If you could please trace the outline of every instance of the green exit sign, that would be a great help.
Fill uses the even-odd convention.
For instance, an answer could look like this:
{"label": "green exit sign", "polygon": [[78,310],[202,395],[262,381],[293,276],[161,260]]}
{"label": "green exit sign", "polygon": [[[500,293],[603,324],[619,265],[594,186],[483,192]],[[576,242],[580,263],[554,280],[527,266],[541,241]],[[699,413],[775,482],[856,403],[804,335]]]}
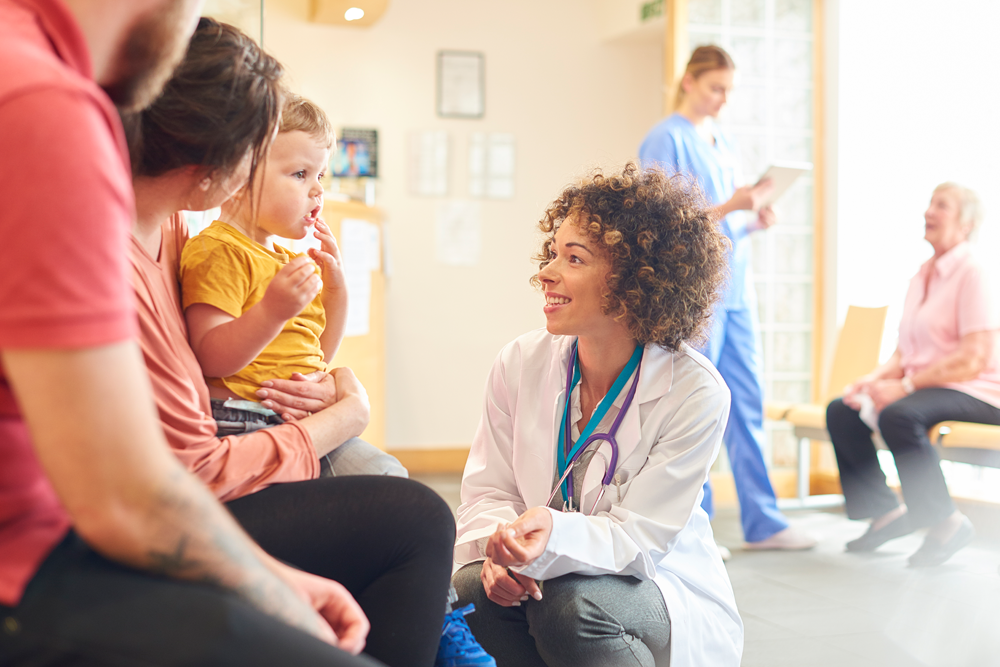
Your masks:
{"label": "green exit sign", "polygon": [[648,2],[644,2],[641,6],[641,21],[644,22],[654,18],[663,16],[664,4],[664,0],[652,0]]}

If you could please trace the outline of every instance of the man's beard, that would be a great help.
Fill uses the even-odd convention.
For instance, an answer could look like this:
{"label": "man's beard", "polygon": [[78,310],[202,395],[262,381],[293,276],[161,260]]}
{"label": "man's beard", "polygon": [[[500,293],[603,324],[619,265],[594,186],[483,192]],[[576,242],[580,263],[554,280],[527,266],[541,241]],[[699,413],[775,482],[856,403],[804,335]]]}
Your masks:
{"label": "man's beard", "polygon": [[166,0],[160,7],[137,19],[124,41],[115,58],[113,82],[102,86],[113,102],[123,111],[137,111],[146,107],[154,101],[185,54],[187,45],[195,24],[194,20],[203,0]]}

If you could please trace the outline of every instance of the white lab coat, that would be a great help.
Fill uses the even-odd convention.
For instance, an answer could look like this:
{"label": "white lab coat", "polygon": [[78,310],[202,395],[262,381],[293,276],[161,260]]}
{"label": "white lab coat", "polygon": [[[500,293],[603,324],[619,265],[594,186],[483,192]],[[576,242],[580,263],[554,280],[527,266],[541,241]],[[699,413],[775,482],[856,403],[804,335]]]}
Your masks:
{"label": "white lab coat", "polygon": [[[630,575],[655,582],[663,595],[671,623],[671,667],[738,667],[742,654],[743,628],[727,573],[716,548],[708,516],[700,506],[703,483],[718,452],[728,416],[729,391],[718,373],[704,357],[685,345],[677,354],[650,344],[645,348],[636,395],[618,430],[619,455],[617,476],[621,490],[611,483],[593,516],[553,511],[553,530],[543,555],[519,571],[539,581],[570,573]],[[487,384],[484,410],[463,475],[454,567],[485,559],[476,540],[490,536],[500,523],[510,523],[530,507],[545,506],[554,484],[557,439],[565,398],[566,373],[574,337],[553,336],[543,329],[527,333],[506,346],[496,359]],[[599,491],[604,466],[591,465],[584,476],[583,506],[589,511]],[[610,460],[610,445],[602,444],[601,450]],[[620,408],[624,395],[615,402]]]}

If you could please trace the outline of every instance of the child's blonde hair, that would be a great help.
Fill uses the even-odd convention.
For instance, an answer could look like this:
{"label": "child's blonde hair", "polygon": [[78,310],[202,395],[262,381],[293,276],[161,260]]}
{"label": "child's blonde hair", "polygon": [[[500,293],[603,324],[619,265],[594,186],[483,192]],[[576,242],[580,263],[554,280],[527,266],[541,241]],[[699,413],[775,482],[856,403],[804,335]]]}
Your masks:
{"label": "child's blonde hair", "polygon": [[293,93],[286,93],[281,114],[279,133],[301,131],[307,133],[326,148],[331,149],[335,143],[335,134],[332,126],[324,111],[317,105],[311,101]]}

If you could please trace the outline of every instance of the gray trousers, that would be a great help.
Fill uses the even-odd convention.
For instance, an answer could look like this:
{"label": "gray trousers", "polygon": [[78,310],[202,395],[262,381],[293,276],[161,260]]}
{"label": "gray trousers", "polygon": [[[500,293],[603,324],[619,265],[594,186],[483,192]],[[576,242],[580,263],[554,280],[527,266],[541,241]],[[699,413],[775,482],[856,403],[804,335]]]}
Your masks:
{"label": "gray trousers", "polygon": [[[408,478],[408,471],[395,457],[381,450],[360,438],[352,438],[345,442],[321,459],[321,476],[384,475]],[[323,464],[324,458],[329,465]]]}
{"label": "gray trousers", "polygon": [[630,576],[587,576],[571,574],[544,581],[542,601],[529,599],[517,607],[503,607],[488,599],[480,579],[482,562],[465,565],[451,579],[459,595],[458,607],[474,602],[476,612],[465,617],[475,637],[487,652],[496,659],[497,667],[666,667],[669,663],[670,622],[662,595],[655,583]]}

